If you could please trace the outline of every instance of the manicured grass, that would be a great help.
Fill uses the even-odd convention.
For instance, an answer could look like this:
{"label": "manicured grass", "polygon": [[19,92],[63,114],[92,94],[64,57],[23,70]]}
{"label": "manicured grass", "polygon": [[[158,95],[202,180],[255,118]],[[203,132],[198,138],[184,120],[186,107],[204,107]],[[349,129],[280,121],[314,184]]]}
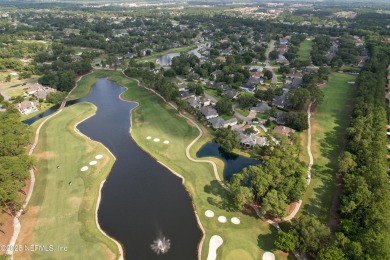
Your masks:
{"label": "manicured grass", "polygon": [[297,55],[299,60],[310,60],[310,53],[312,49],[312,46],[313,44],[311,39],[310,41],[308,37],[307,39],[303,41],[300,45]]}
{"label": "manicured grass", "polygon": [[[314,159],[314,165],[312,171],[312,180],[304,196],[302,205],[304,213],[312,213],[319,217],[322,221],[326,222],[328,218],[330,208],[335,191],[335,179],[338,166],[337,160],[343,147],[346,130],[349,124],[351,109],[352,111],[352,102],[354,94],[354,88],[352,84],[347,83],[355,79],[354,75],[336,73],[332,73],[329,77],[329,81],[323,90],[325,95],[323,103],[318,106],[315,113],[312,117],[312,151]],[[306,134],[301,136],[306,139]],[[306,141],[301,142],[306,145]],[[302,149],[306,149],[305,145]]]}
{"label": "manicured grass", "polygon": [[[56,250],[52,252],[38,251],[33,252],[23,251],[16,254],[15,259],[98,259],[107,258],[112,259],[118,255],[118,249],[115,243],[101,233],[96,226],[95,219],[96,204],[101,182],[106,179],[115,160],[104,146],[76,133],[73,128],[76,123],[95,113],[96,107],[89,103],[80,103],[67,108],[47,121],[41,129],[39,142],[33,155],[37,158],[36,169],[36,181],[34,191],[26,212],[21,218],[22,228],[17,244],[26,245],[55,245],[56,249],[59,244],[68,248],[66,252]],[[104,156],[96,166],[87,165],[98,153]],[[86,165],[90,168],[85,172],[80,171],[81,167]]]}
{"label": "manicured grass", "polygon": [[246,117],[248,116],[250,112],[248,110],[244,110],[240,108],[237,107],[235,110],[237,110],[235,111],[241,114]]}
{"label": "manicured grass", "polygon": [[204,92],[218,100],[218,101],[223,99],[223,97],[219,95],[218,96],[217,90],[208,88],[204,88]]}
{"label": "manicured grass", "polygon": [[[131,135],[140,147],[181,175],[185,178],[185,187],[192,198],[197,213],[206,232],[206,238],[203,245],[202,259],[207,259],[209,238],[216,233],[224,239],[224,243],[218,251],[218,259],[234,259],[240,251],[241,259],[260,259],[264,251],[273,251],[273,243],[276,233],[276,229],[258,219],[257,217],[243,213],[234,208],[229,194],[220,187],[214,176],[211,165],[206,163],[196,163],[189,161],[185,155],[185,148],[198,134],[198,130],[183,118],[179,116],[176,111],[165,104],[160,98],[141,87],[133,80],[126,78],[118,72],[112,72],[110,78],[119,84],[128,88],[126,92],[122,94],[122,98],[139,102],[139,106],[133,111],[133,126]],[[211,140],[210,135],[204,127],[205,136],[194,145],[191,153],[194,158],[197,151],[205,143]],[[147,136],[157,137],[163,140],[169,140],[171,144],[167,145],[146,140]],[[234,225],[230,223],[230,218],[235,216],[241,219],[241,225]],[[208,209],[214,210],[216,216],[212,218],[205,217],[204,212]],[[227,216],[229,222],[224,224],[218,222],[217,217],[221,215]],[[208,158],[215,160],[221,173],[223,168],[222,162],[214,158]],[[286,257],[276,252],[278,259],[286,259]]]}
{"label": "manicured grass", "polygon": [[151,55],[136,59],[139,62],[152,62],[156,63],[156,61],[157,57],[173,53],[187,52],[197,47],[199,45],[197,44],[193,44],[188,46],[183,47],[175,48],[164,51],[152,53]]}
{"label": "manicured grass", "polygon": [[69,100],[73,100],[81,98],[86,96],[89,92],[91,88],[95,83],[97,78],[108,77],[113,72],[106,70],[97,70],[92,73],[94,74],[89,74],[82,77],[82,78],[77,84],[78,87],[73,91],[72,92],[69,97]]}

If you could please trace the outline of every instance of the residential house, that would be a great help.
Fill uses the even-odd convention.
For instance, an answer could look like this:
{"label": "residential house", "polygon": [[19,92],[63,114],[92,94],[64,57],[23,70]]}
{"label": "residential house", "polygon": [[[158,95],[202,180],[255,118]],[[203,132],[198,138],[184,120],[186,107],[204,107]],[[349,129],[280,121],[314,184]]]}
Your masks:
{"label": "residential house", "polygon": [[27,88],[26,92],[30,95],[35,94],[38,90],[43,89],[43,86],[42,85],[38,83],[34,83],[34,84],[27,86]]}
{"label": "residential house", "polygon": [[225,91],[224,90],[223,95],[233,99],[236,99],[239,93],[235,90],[231,89]]}
{"label": "residential house", "polygon": [[195,94],[190,92],[186,90],[181,90],[183,91],[179,91],[179,94],[180,98],[184,100],[192,97],[195,97]]}
{"label": "residential house", "polygon": [[247,83],[242,84],[242,86],[240,88],[247,92],[249,92],[254,93],[256,89],[257,89],[256,84],[252,84],[247,82]]}
{"label": "residential house", "polygon": [[189,105],[193,108],[197,109],[201,108],[202,104],[201,103],[200,97],[194,96],[195,97],[191,97],[186,100]]}
{"label": "residential house", "polygon": [[261,78],[253,77],[250,77],[247,81],[247,83],[253,84],[257,84],[256,85],[260,83],[262,83],[265,81]]}
{"label": "residential house", "polygon": [[279,54],[277,60],[276,58],[276,62],[284,64],[289,64],[289,62],[285,56],[281,54]]}
{"label": "residential house", "polygon": [[259,137],[253,134],[246,135],[248,134],[241,133],[240,136],[240,145],[243,147],[248,148],[252,148],[256,145],[262,146],[266,146],[269,145],[269,142],[266,137]]}
{"label": "residential house", "polygon": [[261,71],[254,71],[250,72],[251,77],[256,78],[260,78],[264,77],[264,73]]}
{"label": "residential house", "polygon": [[283,54],[288,51],[288,48],[286,44],[280,44],[278,49],[279,53]]}
{"label": "residential house", "polygon": [[276,112],[273,116],[273,118],[269,118],[274,121],[278,124],[285,124],[285,119],[287,114],[288,113],[283,111],[280,111]]}
{"label": "residential house", "polygon": [[135,57],[135,54],[128,52],[122,57],[126,59],[127,57],[127,59],[131,59]]}
{"label": "residential house", "polygon": [[254,112],[261,113],[265,113],[272,109],[271,108],[266,102],[261,102],[256,104],[256,107],[252,107],[250,110]]}
{"label": "residential house", "polygon": [[54,92],[56,92],[56,90],[52,88],[48,87],[45,87],[37,91],[34,95],[39,99],[46,100],[48,94]]}
{"label": "residential house", "polygon": [[272,105],[283,109],[288,107],[289,103],[288,96],[287,97],[287,92],[284,93],[284,94],[280,96],[276,96],[273,100]]}
{"label": "residential house", "polygon": [[200,112],[204,115],[206,119],[210,119],[218,117],[218,115],[217,111],[213,108],[209,106],[205,106],[207,107],[202,107],[200,110]]}
{"label": "residential house", "polygon": [[220,70],[216,70],[210,74],[213,76],[214,80],[216,80],[216,78],[220,75],[224,73]]}
{"label": "residential house", "polygon": [[39,110],[37,106],[38,106],[38,102],[27,101],[23,101],[23,102],[17,104],[16,106],[20,113],[24,115],[26,115],[34,112]]}
{"label": "residential house", "polygon": [[236,118],[233,118],[228,120],[224,120],[224,119],[220,117],[216,117],[216,118],[209,119],[208,122],[210,122],[212,126],[214,129],[223,128],[227,128],[229,126],[233,126],[237,124],[238,123]]}
{"label": "residential house", "polygon": [[273,132],[287,136],[289,136],[293,135],[296,131],[294,129],[284,126],[276,126],[273,130]]}

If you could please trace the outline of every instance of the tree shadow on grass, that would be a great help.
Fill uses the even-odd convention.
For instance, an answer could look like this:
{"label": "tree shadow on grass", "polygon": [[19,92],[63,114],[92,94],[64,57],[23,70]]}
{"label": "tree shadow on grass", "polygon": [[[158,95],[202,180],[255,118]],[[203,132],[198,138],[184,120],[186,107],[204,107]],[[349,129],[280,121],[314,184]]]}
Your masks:
{"label": "tree shadow on grass", "polygon": [[231,194],[227,191],[223,189],[217,180],[214,180],[209,183],[211,184],[204,187],[204,191],[209,194],[214,195],[209,197],[208,196],[207,200],[209,204],[219,208],[227,211],[228,212],[233,212],[238,211],[238,210],[234,204],[232,198]]}
{"label": "tree shadow on grass", "polygon": [[313,178],[312,181],[315,181],[319,179],[322,181],[322,185],[318,186],[313,189],[314,196],[309,199],[308,203],[304,206],[303,210],[308,213],[313,214],[320,218],[320,219],[324,221],[328,218],[330,205],[333,198],[335,181],[334,178],[334,173],[333,169],[328,167],[329,166],[324,166],[314,165],[312,169],[312,174]]}
{"label": "tree shadow on grass", "polygon": [[276,249],[274,246],[274,240],[276,239],[277,231],[278,233],[277,229],[271,226],[269,226],[270,233],[265,234],[261,234],[258,236],[257,243],[259,248],[265,251],[275,251]]}

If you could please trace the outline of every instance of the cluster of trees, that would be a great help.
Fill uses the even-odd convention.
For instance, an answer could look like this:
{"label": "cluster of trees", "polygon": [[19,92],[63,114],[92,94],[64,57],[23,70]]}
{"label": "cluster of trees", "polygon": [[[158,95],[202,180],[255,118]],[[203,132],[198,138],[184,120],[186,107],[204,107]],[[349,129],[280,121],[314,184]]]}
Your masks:
{"label": "cluster of trees", "polygon": [[60,43],[53,43],[51,48],[52,48],[51,54],[43,53],[40,55],[36,56],[36,60],[44,61],[48,61],[55,60],[49,64],[44,64],[39,67],[39,71],[44,75],[37,81],[42,85],[49,86],[63,92],[69,92],[74,86],[76,82],[76,76],[85,74],[92,70],[91,61],[95,55],[92,53],[88,53],[80,58],[80,60],[74,60],[72,57],[74,51],[68,47]]}
{"label": "cluster of trees", "polygon": [[331,40],[329,36],[327,35],[317,35],[313,41],[313,45],[312,48],[310,55],[311,55],[312,63],[317,66],[320,66],[329,65],[330,60],[326,57],[327,51],[328,53],[330,46],[331,48]]}
{"label": "cluster of trees", "polygon": [[240,147],[240,140],[239,135],[237,131],[234,131],[229,128],[220,128],[216,130],[215,135],[215,141],[219,144],[221,148],[228,152],[231,152],[232,150]]}
{"label": "cluster of trees", "polygon": [[287,137],[280,136],[280,143],[277,145],[271,142],[270,146],[256,147],[252,151],[262,158],[264,165],[254,166],[249,166],[233,176],[229,184],[229,186],[233,193],[234,202],[238,208],[242,208],[246,203],[255,203],[261,205],[261,210],[263,214],[282,217],[287,214],[288,205],[299,200],[304,192],[306,187],[305,179],[306,169],[304,163],[300,162],[298,158],[298,148],[294,145],[290,145]]}
{"label": "cluster of trees", "polygon": [[[178,89],[173,82],[171,78],[165,76],[160,72],[155,74],[150,71],[150,64],[133,64],[134,66],[127,68],[124,72],[127,76],[137,78],[141,81],[144,86],[154,89],[160,93],[164,98],[168,100],[172,100],[176,101],[178,99],[179,95]],[[146,65],[148,67],[142,67]]]}
{"label": "cluster of trees", "polygon": [[342,60],[344,64],[356,64],[359,60],[359,56],[361,52],[363,49],[363,47],[357,47],[355,44],[355,39],[350,35],[345,35],[339,38],[339,47],[338,51],[336,55],[331,61],[335,60],[337,61],[338,59]]}
{"label": "cluster of trees", "polygon": [[20,193],[25,184],[25,182],[29,177],[28,169],[32,166],[32,162],[25,152],[25,148],[29,142],[30,134],[30,130],[27,125],[26,125],[20,121],[20,114],[12,104],[8,104],[6,111],[0,114],[0,209],[13,215],[21,208],[23,201]]}

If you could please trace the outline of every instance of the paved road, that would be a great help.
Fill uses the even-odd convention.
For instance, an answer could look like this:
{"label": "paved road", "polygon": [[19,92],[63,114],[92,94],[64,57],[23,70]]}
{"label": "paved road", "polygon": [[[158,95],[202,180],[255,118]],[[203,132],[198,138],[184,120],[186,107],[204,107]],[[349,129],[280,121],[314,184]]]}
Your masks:
{"label": "paved road", "polygon": [[273,51],[275,46],[274,45],[275,41],[273,40],[271,40],[269,48],[267,53],[266,54],[267,60],[266,58],[265,64],[266,64],[265,68],[271,71],[273,75],[271,83],[276,84],[277,82],[277,77],[275,73],[274,72],[273,68],[270,64],[269,56],[270,52],[272,52]]}

